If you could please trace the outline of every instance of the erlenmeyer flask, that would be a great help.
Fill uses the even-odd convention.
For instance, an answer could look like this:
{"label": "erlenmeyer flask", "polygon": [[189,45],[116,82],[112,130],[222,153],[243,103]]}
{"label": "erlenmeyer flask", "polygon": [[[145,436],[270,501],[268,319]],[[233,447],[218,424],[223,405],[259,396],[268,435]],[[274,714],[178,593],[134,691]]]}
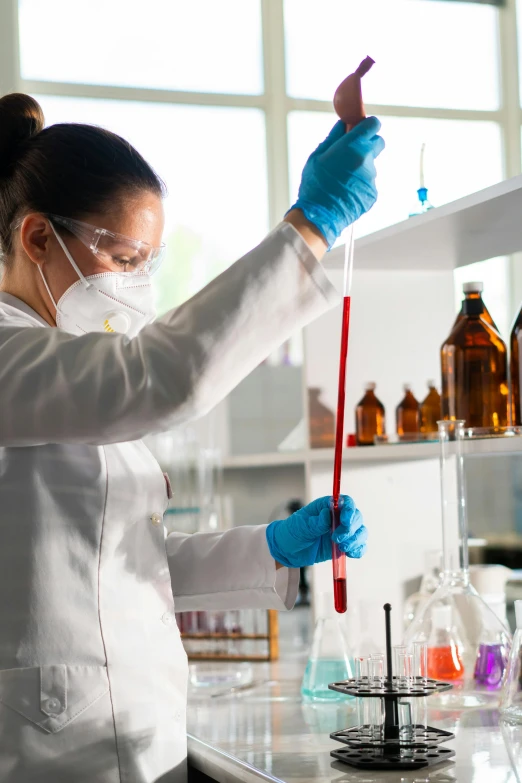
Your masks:
{"label": "erlenmeyer flask", "polygon": [[500,712],[502,719],[507,720],[511,723],[522,724],[522,600],[515,600],[516,629],[509,657],[502,693],[500,705]]}
{"label": "erlenmeyer flask", "polygon": [[349,697],[327,688],[330,683],[342,681],[353,676],[352,669],[352,657],[350,653],[345,626],[345,618],[335,612],[332,593],[320,593],[318,598],[317,617],[310,654],[302,682],[301,693],[305,701],[345,701]]}
{"label": "erlenmeyer flask", "polygon": [[438,630],[451,654],[453,665],[451,681],[453,690],[435,695],[433,701],[437,707],[464,708],[495,704],[499,698],[502,678],[511,641],[510,634],[495,613],[490,609],[469,582],[468,535],[465,494],[462,445],[464,421],[444,421],[439,423],[442,510],[443,556],[444,572],[441,584],[425,605],[421,605],[405,636],[405,643],[410,649],[415,641],[428,641],[428,661]]}

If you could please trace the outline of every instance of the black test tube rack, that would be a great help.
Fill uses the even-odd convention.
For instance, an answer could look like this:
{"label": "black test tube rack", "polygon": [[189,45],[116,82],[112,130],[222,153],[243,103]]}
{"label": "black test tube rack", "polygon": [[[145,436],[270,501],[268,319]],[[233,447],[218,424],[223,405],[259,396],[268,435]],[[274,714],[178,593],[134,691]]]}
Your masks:
{"label": "black test tube rack", "polygon": [[398,713],[399,700],[426,697],[436,692],[449,690],[453,687],[448,683],[413,676],[411,687],[407,689],[399,686],[399,678],[393,675],[390,616],[391,604],[385,604],[387,675],[382,684],[375,684],[367,677],[329,684],[329,688],[344,694],[358,698],[367,698],[384,700],[384,730],[378,739],[369,736],[366,727],[360,726],[335,732],[330,735],[332,739],[343,743],[346,747],[331,751],[331,756],[337,760],[359,769],[391,770],[420,769],[440,763],[455,756],[454,751],[439,745],[455,738],[453,733],[427,726],[413,725],[411,735],[407,738],[401,737]]}

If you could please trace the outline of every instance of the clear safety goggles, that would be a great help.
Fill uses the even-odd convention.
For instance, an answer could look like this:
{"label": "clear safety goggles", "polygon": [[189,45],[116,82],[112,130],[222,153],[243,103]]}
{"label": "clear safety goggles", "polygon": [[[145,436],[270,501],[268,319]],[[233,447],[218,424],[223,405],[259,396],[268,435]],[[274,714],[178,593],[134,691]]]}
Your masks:
{"label": "clear safety goggles", "polygon": [[109,271],[130,275],[140,272],[146,272],[152,274],[157,271],[163,259],[166,247],[165,243],[155,247],[143,241],[134,239],[81,221],[52,214],[47,214],[47,218],[54,223],[64,227],[84,244]]}

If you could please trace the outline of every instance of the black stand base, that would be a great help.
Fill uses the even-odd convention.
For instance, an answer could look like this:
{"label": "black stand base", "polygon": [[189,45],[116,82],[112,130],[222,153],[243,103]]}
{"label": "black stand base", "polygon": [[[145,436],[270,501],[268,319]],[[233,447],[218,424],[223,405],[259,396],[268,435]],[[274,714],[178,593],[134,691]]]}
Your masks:
{"label": "black stand base", "polygon": [[331,751],[331,756],[335,759],[355,768],[362,769],[385,770],[413,770],[425,768],[445,761],[455,756],[455,751],[443,747],[433,746],[425,746],[402,748],[398,746],[389,745],[379,748],[374,746],[356,748],[348,747]]}

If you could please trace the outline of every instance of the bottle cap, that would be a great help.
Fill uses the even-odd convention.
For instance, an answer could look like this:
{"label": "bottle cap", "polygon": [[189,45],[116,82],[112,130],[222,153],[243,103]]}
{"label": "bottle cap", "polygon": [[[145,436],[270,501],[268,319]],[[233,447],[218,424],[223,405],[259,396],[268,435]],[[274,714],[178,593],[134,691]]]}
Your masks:
{"label": "bottle cap", "polygon": [[477,293],[482,293],[484,288],[483,282],[475,281],[470,281],[472,282],[467,282],[463,284],[462,289],[464,294],[476,292]]}
{"label": "bottle cap", "polygon": [[452,616],[452,610],[450,605],[435,605],[432,610],[432,617],[433,627],[437,629],[446,629],[451,626]]}
{"label": "bottle cap", "polygon": [[430,380],[427,381],[427,384],[428,388],[436,388],[436,383],[435,381],[430,379]]}
{"label": "bottle cap", "polygon": [[406,383],[403,385],[403,389],[406,393],[407,392],[411,391],[411,385],[410,383]]}
{"label": "bottle cap", "polygon": [[367,382],[365,386],[365,391],[374,391],[376,387],[376,383],[374,382]]}

